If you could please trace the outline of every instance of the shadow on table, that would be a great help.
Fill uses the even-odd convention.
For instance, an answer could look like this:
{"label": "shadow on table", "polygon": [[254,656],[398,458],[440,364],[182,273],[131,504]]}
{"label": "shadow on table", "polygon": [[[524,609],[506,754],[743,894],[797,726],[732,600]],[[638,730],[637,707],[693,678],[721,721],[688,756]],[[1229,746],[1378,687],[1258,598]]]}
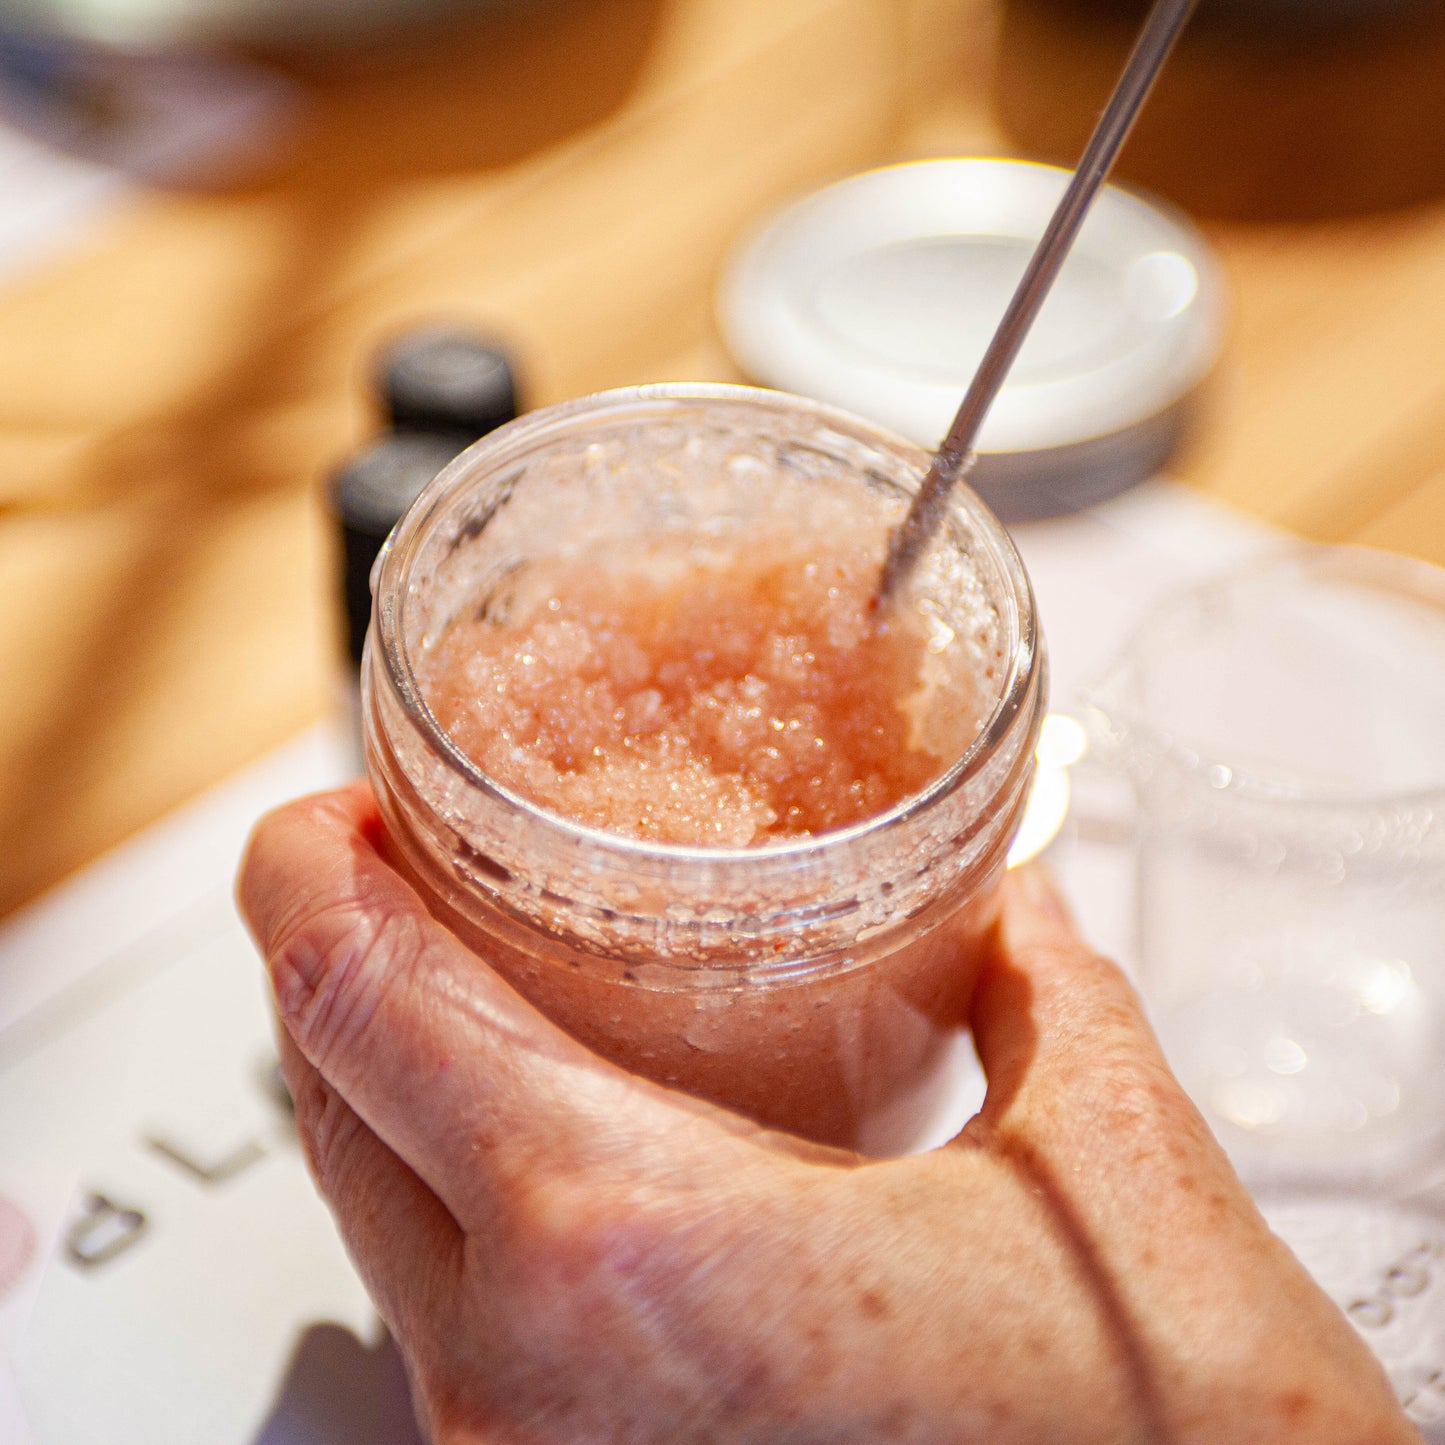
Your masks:
{"label": "shadow on table", "polygon": [[[508,238],[505,202],[618,122],[645,78],[669,8],[666,0],[543,0],[526,8],[458,19],[384,46],[263,57],[296,106],[263,170],[236,186],[198,194],[182,189],[159,198],[153,223],[164,239],[166,260],[141,277],[150,310],[170,328],[209,268],[234,294],[225,331],[195,341],[213,355],[184,390],[149,384],[158,400],[81,434],[85,443],[53,492],[0,500],[0,521],[71,513],[116,539],[105,568],[85,577],[101,625],[86,636],[10,745],[0,789],[0,837],[39,840],[0,877],[0,914],[53,883],[74,860],[66,829],[85,826],[72,801],[127,755],[138,678],[160,676],[175,641],[175,617],[198,591],[213,587],[234,542],[288,509],[300,540],[276,564],[280,576],[311,564],[306,495],[354,436],[343,427],[359,363],[391,329],[438,313],[417,310],[421,294],[459,323],[493,324],[475,313],[497,245]],[[464,302],[417,276],[417,258],[441,237],[463,238],[473,254],[473,288]],[[109,317],[106,292],[95,286],[96,315],[76,307],[72,346],[86,355],[91,333],[113,341],[145,316],[132,305]],[[291,685],[266,743],[278,742],[314,717],[320,697]],[[267,670],[238,661],[233,677],[263,707]],[[56,397],[51,432],[90,406],[81,395]],[[172,804],[213,779],[177,773]],[[134,344],[151,368],[166,361],[142,330]],[[80,125],[73,153],[95,157],[96,132]],[[497,287],[497,306],[524,313],[525,301]],[[252,575],[236,581],[265,595],[275,582]],[[233,641],[220,629],[212,642],[221,657]],[[455,202],[457,194],[478,196],[469,210]],[[378,241],[391,228],[409,240]]]}
{"label": "shadow on table", "polygon": [[336,1323],[320,1323],[310,1326],[300,1337],[270,1413],[251,1445],[427,1445],[412,1415],[404,1367],[393,1342],[385,1333],[373,1348]]}
{"label": "shadow on table", "polygon": [[[1199,217],[1298,221],[1353,215],[1425,203],[1445,194],[1445,6],[1433,0],[1288,3],[1284,0],[1205,0],[1164,73],[1120,160],[1118,178],[1158,193]],[[994,100],[1000,123],[1018,150],[1038,158],[1073,165],[1116,78],[1144,13],[1145,0],[1003,0]]]}

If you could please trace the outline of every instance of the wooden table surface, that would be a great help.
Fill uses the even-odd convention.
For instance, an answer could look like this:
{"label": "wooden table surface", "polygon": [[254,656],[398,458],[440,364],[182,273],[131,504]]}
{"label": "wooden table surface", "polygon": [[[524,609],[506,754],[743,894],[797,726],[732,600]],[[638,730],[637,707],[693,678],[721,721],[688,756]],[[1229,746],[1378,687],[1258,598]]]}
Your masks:
{"label": "wooden table surface", "polygon": [[[513,344],[531,406],[608,386],[660,379],[737,379],[712,322],[712,288],[725,251],[750,221],[811,186],[885,160],[948,154],[1015,154],[1070,161],[1108,89],[1137,12],[1122,0],[542,0],[513,14],[482,16],[365,52],[275,58],[304,98],[266,176],[223,193],[146,192],[96,223],[84,242],[0,290],[0,914],[10,910],[202,788],[287,738],[332,705],[335,649],[328,537],[317,502],[318,479],[368,433],[365,360],[380,338],[420,318],[470,320]],[[1445,85],[1445,13],[1432,9],[1360,30],[1246,30],[1200,16],[1125,155],[1122,173],[1192,211],[1222,254],[1234,292],[1233,331],[1196,440],[1174,471],[1199,489],[1313,538],[1367,542],[1445,562]]]}

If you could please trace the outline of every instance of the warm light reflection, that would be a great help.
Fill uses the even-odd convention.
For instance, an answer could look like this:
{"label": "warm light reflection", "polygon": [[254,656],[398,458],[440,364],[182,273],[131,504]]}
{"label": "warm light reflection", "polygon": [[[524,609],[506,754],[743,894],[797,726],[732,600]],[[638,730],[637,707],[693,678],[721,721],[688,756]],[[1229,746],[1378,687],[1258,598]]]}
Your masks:
{"label": "warm light reflection", "polygon": [[1279,1122],[1286,1110],[1286,1101],[1280,1090],[1249,1080],[1238,1080],[1222,1084],[1214,1090],[1212,1102],[1220,1115],[1243,1129],[1261,1129]]}
{"label": "warm light reflection", "polygon": [[1074,718],[1059,714],[1050,714],[1044,718],[1036,751],[1037,767],[1023,819],[1008,856],[1008,867],[1015,867],[1041,853],[1057,835],[1067,817],[1070,799],[1069,767],[1081,759],[1087,748],[1087,736],[1081,724]]}
{"label": "warm light reflection", "polygon": [[1036,752],[1040,767],[1066,768],[1079,761],[1087,750],[1087,735],[1083,726],[1075,718],[1061,714],[1049,714],[1044,719]]}
{"label": "warm light reflection", "polygon": [[1363,972],[1356,984],[1356,994],[1360,1007],[1371,1014],[1382,1015],[1394,1012],[1414,991],[1414,984],[1410,969],[1403,961],[1387,960],[1374,960]]}
{"label": "warm light reflection", "polygon": [[1308,1057],[1303,1047],[1293,1039],[1277,1035],[1271,1038],[1265,1046],[1264,1055],[1266,1066],[1271,1072],[1281,1075],[1292,1075],[1300,1072],[1307,1066]]}
{"label": "warm light reflection", "polygon": [[1187,308],[1198,292],[1199,276],[1194,264],[1182,254],[1172,251],[1155,251],[1139,257],[1129,264],[1124,281],[1126,298],[1133,310],[1151,320],[1162,321],[1178,315]]}

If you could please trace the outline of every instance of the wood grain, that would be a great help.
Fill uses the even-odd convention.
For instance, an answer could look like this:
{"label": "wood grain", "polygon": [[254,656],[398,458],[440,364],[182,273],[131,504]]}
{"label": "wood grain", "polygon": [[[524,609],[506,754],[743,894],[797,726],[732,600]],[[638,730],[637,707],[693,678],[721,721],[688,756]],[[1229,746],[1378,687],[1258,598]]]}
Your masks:
{"label": "wood grain", "polygon": [[[1059,155],[1086,129],[1127,33],[1128,16],[1078,0],[548,0],[376,52],[280,59],[306,103],[269,175],[242,189],[208,194],[150,191],[97,224],[81,244],[0,293],[0,675],[0,906],[4,913],[328,709],[334,675],[329,546],[316,498],[320,480],[368,431],[365,360],[387,333],[422,317],[471,319],[513,345],[531,405],[613,385],[663,378],[737,378],[712,322],[712,293],[723,256],[746,226],[792,195],[869,164],[940,153]],[[1380,149],[1402,141],[1334,39],[1253,41],[1214,26],[1181,56],[1177,78],[1130,157],[1133,174],[1201,212],[1235,290],[1235,326],[1200,441],[1178,466],[1202,490],[1311,536],[1399,548],[1445,562],[1445,162],[1438,124],[1402,159]],[[1389,31],[1358,63],[1418,122],[1435,116],[1429,57],[1445,55],[1445,30]],[[1249,150],[1247,116],[1210,121],[1211,96],[1231,86],[1275,126],[1274,143]],[[1317,103],[1335,120],[1311,188],[1307,121]],[[1364,138],[1337,119],[1353,109],[1370,113]]]}

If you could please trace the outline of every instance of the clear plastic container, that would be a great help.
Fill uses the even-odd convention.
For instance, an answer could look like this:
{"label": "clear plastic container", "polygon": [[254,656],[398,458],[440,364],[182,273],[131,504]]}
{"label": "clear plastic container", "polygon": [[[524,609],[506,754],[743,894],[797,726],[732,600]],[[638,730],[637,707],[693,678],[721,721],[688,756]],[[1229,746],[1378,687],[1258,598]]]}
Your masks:
{"label": "clear plastic container", "polygon": [[1105,744],[1128,773],[1139,805],[1140,982],[1172,1063],[1250,1178],[1381,1179],[1438,1158],[1445,1121],[1445,669],[1445,573],[1422,562],[1363,549],[1302,547],[1256,563],[1154,610],[1093,696]]}
{"label": "clear plastic container", "polygon": [[927,466],[927,454],[867,423],[800,398],[743,388],[683,385],[610,392],[528,415],[471,447],[427,488],[381,554],[374,580],[376,608],[363,671],[367,764],[392,841],[435,913],[531,1001],[587,1045],[635,1071],[815,1140],[886,1155],[947,1135],[966,1038],[966,1014],[1012,836],[1026,800],[1044,702],[1044,667],[1028,580],[1009,538],[976,496],[962,488],[903,605],[923,607],[975,656],[991,704],[980,736],[928,788],[877,817],[833,832],[744,849],[660,845],[590,828],[538,806],[484,775],[438,726],[419,687],[413,665],[463,607],[506,606],[533,562],[594,555],[609,544],[660,533],[715,539],[781,520],[811,536],[865,511],[895,522]]}

